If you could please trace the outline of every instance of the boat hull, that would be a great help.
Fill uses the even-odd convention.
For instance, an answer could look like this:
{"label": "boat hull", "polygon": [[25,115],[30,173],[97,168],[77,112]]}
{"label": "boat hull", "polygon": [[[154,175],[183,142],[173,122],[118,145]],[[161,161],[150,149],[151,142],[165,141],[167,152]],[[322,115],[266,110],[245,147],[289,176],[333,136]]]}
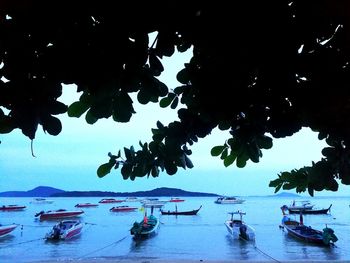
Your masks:
{"label": "boat hull", "polygon": [[137,210],[137,208],[136,207],[132,207],[124,206],[122,207],[113,207],[109,210],[112,212],[131,212]]}
{"label": "boat hull", "polygon": [[4,237],[6,236],[16,229],[18,225],[14,224],[10,224],[12,225],[0,225],[0,237]]}
{"label": "boat hull", "polygon": [[98,205],[99,204],[94,204],[86,203],[84,204],[77,204],[74,206],[80,208],[85,207],[83,208],[90,207],[97,207]]}
{"label": "boat hull", "polygon": [[27,207],[25,206],[9,205],[7,206],[2,206],[0,207],[0,211],[20,211],[25,209]]}
{"label": "boat hull", "polygon": [[61,211],[42,213],[40,215],[40,220],[53,220],[67,218],[71,218],[79,216],[85,212],[81,210],[79,211]]}
{"label": "boat hull", "polygon": [[330,207],[326,209],[291,209],[293,208],[288,209],[288,212],[291,214],[300,214],[298,213],[307,214],[327,214],[329,212],[332,205],[330,205]]}
{"label": "boat hull", "polygon": [[160,211],[162,215],[196,215],[201,208],[202,206],[198,209],[189,211],[164,211],[162,210]]}

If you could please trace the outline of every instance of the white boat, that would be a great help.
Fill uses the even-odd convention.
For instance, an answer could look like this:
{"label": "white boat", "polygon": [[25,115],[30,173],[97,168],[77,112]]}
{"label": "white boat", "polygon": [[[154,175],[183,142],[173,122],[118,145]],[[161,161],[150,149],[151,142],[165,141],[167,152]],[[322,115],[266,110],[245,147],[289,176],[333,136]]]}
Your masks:
{"label": "white boat", "polygon": [[0,237],[2,237],[6,236],[12,232],[14,230],[15,230],[18,225],[17,224],[1,225],[0,223]]}
{"label": "white boat", "polygon": [[83,227],[83,224],[78,220],[64,220],[54,225],[52,229],[45,235],[45,238],[49,240],[65,240],[70,239],[79,235],[80,235]]}
{"label": "white boat", "polygon": [[37,198],[33,199],[30,203],[35,204],[50,204],[54,202],[54,201],[49,199],[43,198]]}
{"label": "white boat", "polygon": [[289,209],[294,210],[304,210],[311,209],[315,206],[313,205],[308,201],[304,200],[300,201],[296,201],[294,200],[291,205],[287,206],[289,211]]}
{"label": "white boat", "polygon": [[[235,239],[240,239],[248,241],[249,240],[254,240],[255,238],[255,231],[252,227],[248,225],[242,220],[242,216],[246,214],[240,211],[236,211],[238,212],[230,212],[231,218],[225,222],[225,225],[228,231],[232,236]],[[241,217],[238,219],[234,219],[234,215],[238,214]]]}
{"label": "white boat", "polygon": [[127,198],[123,201],[126,202],[137,202],[140,200],[136,197],[125,197]]}
{"label": "white boat", "polygon": [[141,202],[143,207],[148,208],[152,208],[150,207],[156,208],[160,208],[164,206],[168,201],[164,201],[160,200],[157,198],[147,198],[149,199],[144,199],[139,202]]}
{"label": "white boat", "polygon": [[216,201],[215,202],[215,203],[220,204],[240,204],[244,202],[245,200],[237,198],[238,197],[228,196],[220,196],[222,197],[218,197]]}

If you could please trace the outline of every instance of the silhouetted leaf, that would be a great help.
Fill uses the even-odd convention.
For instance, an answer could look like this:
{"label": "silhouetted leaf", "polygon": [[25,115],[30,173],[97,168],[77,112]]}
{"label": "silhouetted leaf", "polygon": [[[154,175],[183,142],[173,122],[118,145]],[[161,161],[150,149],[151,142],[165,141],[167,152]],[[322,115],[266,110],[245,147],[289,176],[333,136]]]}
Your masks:
{"label": "silhouetted leaf", "polygon": [[220,145],[222,146],[216,146],[211,149],[211,155],[214,156],[218,156],[222,153],[226,146],[224,145]]}

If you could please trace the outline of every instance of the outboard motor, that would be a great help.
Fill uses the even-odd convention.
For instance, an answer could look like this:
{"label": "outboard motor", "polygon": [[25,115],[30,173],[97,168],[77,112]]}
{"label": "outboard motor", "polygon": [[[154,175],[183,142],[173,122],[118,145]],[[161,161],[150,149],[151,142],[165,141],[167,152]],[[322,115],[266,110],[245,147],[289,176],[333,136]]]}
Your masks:
{"label": "outboard motor", "polygon": [[247,229],[246,225],[242,225],[239,227],[240,235],[239,233],[240,238],[244,239],[245,240],[249,240],[249,236],[247,234]]}
{"label": "outboard motor", "polygon": [[323,235],[322,233],[323,239],[324,244],[328,245],[332,243],[334,244],[338,239],[336,235],[334,234],[334,230],[330,228],[327,227],[323,229]]}
{"label": "outboard motor", "polygon": [[56,226],[53,230],[53,235],[52,233],[53,239],[59,239],[61,232],[60,234],[60,229],[57,227]]}
{"label": "outboard motor", "polygon": [[43,212],[45,211],[40,211],[39,213],[35,214],[35,217],[37,217],[45,213]]}

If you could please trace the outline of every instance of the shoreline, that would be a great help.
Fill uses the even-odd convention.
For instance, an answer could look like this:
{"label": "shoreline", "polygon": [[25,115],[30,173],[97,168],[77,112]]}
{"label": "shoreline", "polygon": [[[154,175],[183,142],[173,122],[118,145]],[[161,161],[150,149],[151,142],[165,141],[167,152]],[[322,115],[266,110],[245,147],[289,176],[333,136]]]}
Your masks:
{"label": "shoreline", "polygon": [[[30,261],[30,263],[58,263],[56,262],[65,263],[71,262],[88,263],[244,263],[242,262],[249,263],[269,263],[273,262],[286,263],[293,263],[300,262],[300,260],[186,260],[176,259],[172,260],[162,259],[124,259],[102,258],[96,258],[94,259],[88,259],[78,260],[80,259],[75,260],[71,259],[63,260],[54,260],[34,261]],[[349,260],[302,260],[302,262],[315,263],[349,263]]]}

